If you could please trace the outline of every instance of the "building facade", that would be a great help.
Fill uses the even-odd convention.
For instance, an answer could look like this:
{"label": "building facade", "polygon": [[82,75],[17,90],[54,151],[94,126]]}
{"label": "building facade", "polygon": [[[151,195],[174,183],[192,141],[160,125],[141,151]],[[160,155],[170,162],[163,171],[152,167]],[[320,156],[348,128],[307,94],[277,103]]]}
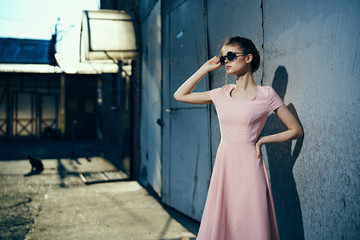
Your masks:
{"label": "building facade", "polygon": [[[142,38],[142,63],[141,160],[139,180],[145,184],[149,183],[161,197],[163,202],[195,219],[200,220],[220,135],[216,112],[213,106],[193,105],[176,102],[172,96],[178,87],[209,58],[220,53],[221,47],[226,38],[239,35],[253,39],[263,57],[261,66],[254,76],[257,84],[272,86],[282,98],[290,110],[299,120],[305,132],[304,138],[279,144],[268,144],[263,147],[263,155],[270,175],[281,239],[356,239],[360,234],[360,208],[357,202],[360,196],[359,123],[360,112],[355,110],[359,103],[360,83],[358,69],[360,33],[357,28],[360,22],[358,1],[341,2],[333,1],[240,1],[191,0],[161,1],[140,1],[140,18]],[[213,72],[200,81],[195,91],[209,90],[235,81],[227,76],[223,68]],[[276,116],[271,113],[261,134],[272,134],[286,129]]]}

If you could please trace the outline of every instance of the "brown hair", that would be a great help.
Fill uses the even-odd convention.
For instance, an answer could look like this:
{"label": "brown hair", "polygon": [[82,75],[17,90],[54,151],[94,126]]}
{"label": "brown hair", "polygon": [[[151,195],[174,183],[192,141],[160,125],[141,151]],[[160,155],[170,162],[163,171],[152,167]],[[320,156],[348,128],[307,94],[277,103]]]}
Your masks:
{"label": "brown hair", "polygon": [[232,37],[226,40],[223,46],[222,51],[223,53],[223,51],[226,46],[233,45],[237,44],[240,48],[244,50],[244,54],[251,54],[253,57],[253,61],[252,59],[251,66],[252,72],[253,72],[257,71],[260,65],[260,55],[254,43],[249,39],[243,37],[235,36],[237,37]]}

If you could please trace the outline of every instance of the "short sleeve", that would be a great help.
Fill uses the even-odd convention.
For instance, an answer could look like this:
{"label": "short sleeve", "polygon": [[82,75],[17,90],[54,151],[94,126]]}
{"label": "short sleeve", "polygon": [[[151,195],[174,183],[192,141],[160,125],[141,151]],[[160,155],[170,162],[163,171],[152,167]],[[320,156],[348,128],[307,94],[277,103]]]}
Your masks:
{"label": "short sleeve", "polygon": [[283,101],[272,87],[269,87],[269,93],[270,91],[269,96],[270,100],[269,101],[269,107],[270,111],[273,111],[277,109],[284,104]]}
{"label": "short sleeve", "polygon": [[221,90],[223,88],[218,88],[210,90],[210,95],[211,99],[215,105],[216,103],[218,98]]}

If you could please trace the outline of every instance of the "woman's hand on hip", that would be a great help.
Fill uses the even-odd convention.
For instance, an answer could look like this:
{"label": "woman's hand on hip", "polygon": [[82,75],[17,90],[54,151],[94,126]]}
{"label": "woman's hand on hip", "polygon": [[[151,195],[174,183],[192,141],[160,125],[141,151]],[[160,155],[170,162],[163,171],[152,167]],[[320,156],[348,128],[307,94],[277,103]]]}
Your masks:
{"label": "woman's hand on hip", "polygon": [[256,143],[255,145],[256,149],[256,157],[259,158],[262,156],[261,149],[262,144],[261,137]]}

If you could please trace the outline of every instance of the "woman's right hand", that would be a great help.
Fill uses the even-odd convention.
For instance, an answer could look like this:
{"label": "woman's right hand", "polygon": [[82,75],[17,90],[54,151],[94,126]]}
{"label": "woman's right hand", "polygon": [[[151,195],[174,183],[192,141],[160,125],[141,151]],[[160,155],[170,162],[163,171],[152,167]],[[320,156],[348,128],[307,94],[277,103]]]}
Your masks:
{"label": "woman's right hand", "polygon": [[212,71],[221,67],[220,61],[219,57],[215,56],[206,62],[187,80],[182,84],[174,94],[174,98],[179,101],[187,103],[198,104],[207,104],[212,103],[212,100],[209,91],[202,92],[198,92],[192,93],[193,89],[195,88],[197,84],[208,72]]}
{"label": "woman's right hand", "polygon": [[202,67],[208,72],[212,71],[221,67],[220,58],[218,56],[214,56],[214,57],[210,59],[206,62],[204,63]]}

